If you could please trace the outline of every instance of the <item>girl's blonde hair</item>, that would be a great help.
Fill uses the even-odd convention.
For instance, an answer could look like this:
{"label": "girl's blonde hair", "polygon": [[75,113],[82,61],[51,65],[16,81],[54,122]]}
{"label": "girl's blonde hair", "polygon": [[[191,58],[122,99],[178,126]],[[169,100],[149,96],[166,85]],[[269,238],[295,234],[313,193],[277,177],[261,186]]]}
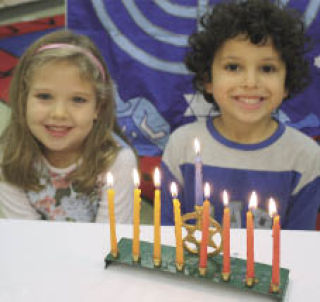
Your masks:
{"label": "girl's blonde hair", "polygon": [[[68,30],[54,32],[44,36],[31,45],[22,56],[14,72],[9,91],[9,102],[12,110],[11,119],[0,140],[2,151],[2,172],[6,181],[23,189],[37,191],[41,189],[35,163],[40,161],[44,147],[31,133],[26,120],[26,103],[32,78],[38,68],[50,62],[67,61],[77,66],[83,79],[93,82],[96,94],[98,117],[94,123],[93,128],[83,143],[83,151],[81,165],[70,175],[70,179],[76,185],[78,190],[88,194],[95,186],[98,175],[105,171],[114,161],[120,148],[113,137],[113,131],[122,136],[115,120],[115,109],[112,82],[103,58],[94,44],[88,37],[74,33]],[[64,43],[79,46],[87,51],[81,52],[72,47],[68,48],[63,47],[38,51],[42,46],[56,43]],[[99,67],[85,52],[90,52],[103,66],[105,74],[101,74]]]}

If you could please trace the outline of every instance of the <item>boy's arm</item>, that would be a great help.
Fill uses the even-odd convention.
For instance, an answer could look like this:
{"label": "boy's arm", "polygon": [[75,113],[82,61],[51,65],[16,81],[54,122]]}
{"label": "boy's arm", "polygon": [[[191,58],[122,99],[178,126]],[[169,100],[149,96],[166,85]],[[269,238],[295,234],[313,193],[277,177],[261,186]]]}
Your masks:
{"label": "boy's arm", "polygon": [[303,187],[297,194],[293,195],[291,200],[289,209],[288,210],[288,214],[285,220],[282,224],[285,229],[313,230],[315,230],[316,222],[317,215],[320,207],[320,176],[315,179]]}
{"label": "boy's arm", "polygon": [[173,180],[177,183],[177,181],[171,173],[169,169],[166,164],[162,161],[161,164],[161,173],[162,177],[161,186],[161,224],[164,225],[172,225],[174,224],[173,211],[172,198],[170,190],[170,185]]}

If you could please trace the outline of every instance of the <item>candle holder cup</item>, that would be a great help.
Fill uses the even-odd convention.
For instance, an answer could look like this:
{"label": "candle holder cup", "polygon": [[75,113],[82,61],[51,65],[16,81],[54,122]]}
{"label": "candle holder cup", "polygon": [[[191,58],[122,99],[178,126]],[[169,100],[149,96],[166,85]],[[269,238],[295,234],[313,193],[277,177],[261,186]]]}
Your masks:
{"label": "candle holder cup", "polygon": [[229,271],[228,273],[222,272],[221,274],[222,280],[226,282],[230,280],[231,273],[230,275]]}
{"label": "candle holder cup", "polygon": [[280,288],[279,284],[277,284],[271,283],[270,286],[270,292],[273,293],[278,293],[280,292]]}
{"label": "candle holder cup", "polygon": [[184,268],[184,264],[176,263],[176,267],[177,271],[182,272]]}
{"label": "candle holder cup", "polygon": [[257,282],[258,284],[258,279],[254,277],[247,277],[246,280],[246,286],[249,287],[253,287]]}
{"label": "candle holder cup", "polygon": [[132,258],[134,262],[139,263],[141,259],[140,255],[133,255]]}
{"label": "candle holder cup", "polygon": [[161,259],[153,259],[154,267],[157,267],[155,268],[160,267],[161,267]]}

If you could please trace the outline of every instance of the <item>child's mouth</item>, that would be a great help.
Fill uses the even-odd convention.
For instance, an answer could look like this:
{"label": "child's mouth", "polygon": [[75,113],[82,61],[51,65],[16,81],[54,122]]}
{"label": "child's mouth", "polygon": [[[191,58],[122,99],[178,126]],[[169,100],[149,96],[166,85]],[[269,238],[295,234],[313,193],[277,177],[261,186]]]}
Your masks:
{"label": "child's mouth", "polygon": [[251,109],[251,110],[259,108],[261,104],[264,100],[265,99],[264,97],[256,96],[237,96],[233,98],[244,107],[247,109]]}
{"label": "child's mouth", "polygon": [[64,126],[46,125],[45,127],[47,131],[48,131],[51,136],[58,137],[62,137],[68,134],[72,128],[70,127]]}

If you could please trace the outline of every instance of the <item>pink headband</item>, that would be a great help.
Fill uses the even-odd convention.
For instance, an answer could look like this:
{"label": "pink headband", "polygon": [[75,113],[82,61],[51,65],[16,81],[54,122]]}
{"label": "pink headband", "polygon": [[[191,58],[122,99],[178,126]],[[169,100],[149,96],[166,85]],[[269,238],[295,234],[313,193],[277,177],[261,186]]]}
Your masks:
{"label": "pink headband", "polygon": [[54,44],[49,44],[41,46],[41,47],[36,50],[37,53],[47,49],[66,48],[73,49],[87,56],[91,61],[99,70],[102,76],[103,80],[105,80],[105,71],[102,64],[100,62],[90,51],[82,47],[71,44],[61,43],[52,43]]}

